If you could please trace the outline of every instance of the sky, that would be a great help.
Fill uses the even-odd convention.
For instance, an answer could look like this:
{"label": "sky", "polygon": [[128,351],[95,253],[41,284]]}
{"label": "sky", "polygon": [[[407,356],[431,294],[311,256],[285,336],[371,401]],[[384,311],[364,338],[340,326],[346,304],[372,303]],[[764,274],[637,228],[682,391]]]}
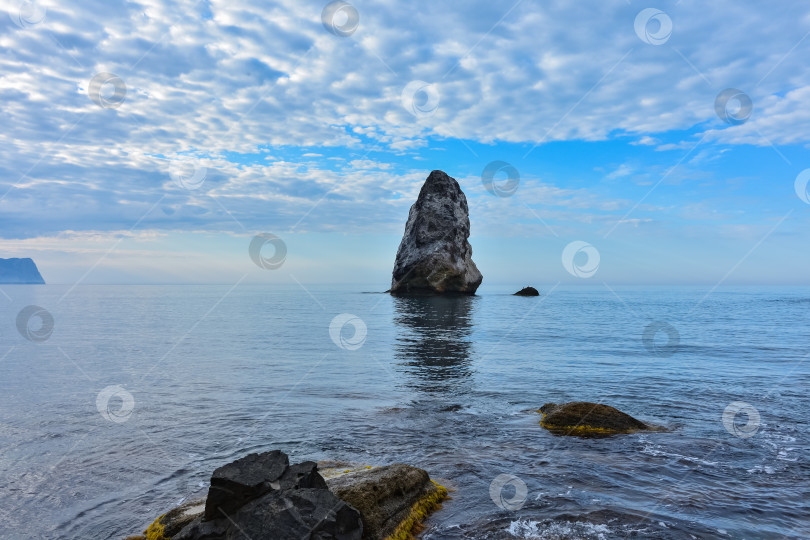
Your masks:
{"label": "sky", "polygon": [[[790,1],[604,1],[430,2],[214,1],[0,1],[0,250],[0,257],[33,257],[48,283],[361,283],[371,288],[386,288],[409,208],[430,171],[439,168],[457,179],[469,199],[473,256],[488,285],[600,284],[809,285],[810,175],[810,3]],[[251,257],[250,244],[259,241],[259,257]]]}

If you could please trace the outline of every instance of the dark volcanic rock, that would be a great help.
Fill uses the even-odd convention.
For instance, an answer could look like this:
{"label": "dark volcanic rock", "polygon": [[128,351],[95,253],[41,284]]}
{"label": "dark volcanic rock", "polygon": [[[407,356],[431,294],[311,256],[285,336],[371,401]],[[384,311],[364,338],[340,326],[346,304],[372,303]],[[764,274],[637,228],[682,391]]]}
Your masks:
{"label": "dark volcanic rock", "polygon": [[538,290],[533,287],[529,286],[528,286],[515,293],[514,294],[514,295],[519,296],[539,296],[540,294]]}
{"label": "dark volcanic rock", "polygon": [[556,434],[563,435],[591,436],[610,435],[622,433],[629,433],[641,430],[652,429],[648,425],[617,409],[606,405],[587,402],[570,402],[563,404],[547,403],[538,410],[544,415],[540,425]]}
{"label": "dark volcanic rock", "polygon": [[310,488],[301,488],[270,492],[245,504],[226,519],[207,521],[198,518],[176,535],[172,540],[234,540],[246,538],[256,539],[291,540],[314,539],[361,540],[363,528],[360,513],[326,489]]}
{"label": "dark volcanic rock", "polygon": [[222,512],[228,515],[250,500],[254,499],[274,489],[279,489],[280,485],[279,480],[288,468],[288,456],[279,450],[257,454],[250,454],[233,462],[216,469],[212,475],[205,509],[204,519],[209,520],[219,518],[223,516]]}
{"label": "dark volcanic rock", "polygon": [[472,249],[469,243],[470,227],[467,200],[458,183],[442,171],[433,170],[422,187],[416,202],[411,206],[403,237],[396,256],[390,292],[394,294],[474,294],[483,278],[472,259]]}
{"label": "dark volcanic rock", "polygon": [[11,258],[7,259],[0,259],[0,284],[43,284],[45,283],[36,266],[33,260],[29,258]]}
{"label": "dark volcanic rock", "polygon": [[431,481],[424,470],[400,464],[375,468],[358,466],[354,468],[349,464],[336,462],[328,465],[323,474],[331,476],[328,482],[320,475],[317,463],[307,462],[288,466],[288,458],[283,452],[275,451],[249,455],[217,469],[212,477],[208,499],[189,502],[157,518],[141,536],[128,538],[136,540],[234,540],[248,538],[256,540],[382,540],[386,538],[410,538],[413,530],[447,495],[447,490]]}
{"label": "dark volcanic rock", "polygon": [[382,540],[398,532],[408,534],[416,523],[438,506],[447,495],[446,489],[432,482],[427,472],[418,468],[402,464],[394,464],[389,466],[357,470],[328,479],[329,488],[341,499],[360,511],[363,523],[363,540]]}
{"label": "dark volcanic rock", "polygon": [[328,489],[327,485],[323,477],[319,474],[317,463],[310,461],[297,464],[291,465],[284,473],[279,480],[279,488],[283,490],[295,488],[309,488]]}
{"label": "dark volcanic rock", "polygon": [[290,466],[287,455],[278,450],[256,454],[251,454],[215,470],[212,476],[204,513],[199,513],[178,532],[167,528],[167,518],[179,509],[174,510],[159,518],[146,532],[148,539],[199,540],[235,540],[239,538],[290,540],[313,539],[360,540],[362,536],[362,521],[360,512],[330,492],[315,462],[306,462]]}

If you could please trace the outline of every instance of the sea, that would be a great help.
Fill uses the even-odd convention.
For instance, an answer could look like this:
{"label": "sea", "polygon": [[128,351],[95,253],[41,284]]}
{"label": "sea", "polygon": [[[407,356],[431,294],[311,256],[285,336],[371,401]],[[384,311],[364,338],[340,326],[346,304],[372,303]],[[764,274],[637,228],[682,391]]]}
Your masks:
{"label": "sea", "polygon": [[[588,539],[645,538],[810,539],[810,288],[623,287],[540,284],[538,298],[511,295],[525,284],[483,287],[475,297],[396,298],[370,287],[343,285],[2,285],[0,297],[0,538],[118,539],[142,532],[157,516],[188,499],[205,495],[212,470],[249,453],[281,448],[293,462],[329,459],[377,466],[401,461],[423,468],[452,495],[424,524],[422,539]],[[570,401],[591,401],[611,405],[660,429],[602,438],[565,437],[541,428],[539,406]]]}

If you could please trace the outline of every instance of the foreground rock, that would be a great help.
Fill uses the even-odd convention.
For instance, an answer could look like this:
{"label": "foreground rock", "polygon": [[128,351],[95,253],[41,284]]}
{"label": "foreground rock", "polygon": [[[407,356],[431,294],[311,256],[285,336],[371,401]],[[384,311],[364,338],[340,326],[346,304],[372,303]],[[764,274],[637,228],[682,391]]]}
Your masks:
{"label": "foreground rock", "polygon": [[213,473],[207,498],[204,518],[209,521],[232,513],[248,502],[274,490],[301,488],[327,489],[325,481],[317,472],[317,465],[313,462],[306,462],[290,467],[287,455],[279,450],[257,454],[252,454],[217,469]]}
{"label": "foreground rock", "polygon": [[472,249],[469,243],[470,227],[467,200],[458,183],[442,171],[435,170],[431,172],[422,187],[416,202],[411,207],[402,240],[397,251],[390,292],[394,294],[474,294],[483,278],[472,259]]}
{"label": "foreground rock", "polygon": [[359,510],[362,516],[364,540],[397,540],[410,538],[411,531],[447,497],[447,490],[430,479],[428,473],[421,469],[403,464],[394,464],[382,467],[351,471],[327,480],[328,487],[341,499]]}
{"label": "foreground rock", "polygon": [[[360,513],[326,489],[310,488],[295,488],[286,490],[275,490],[247,503],[225,517],[208,521],[201,517],[197,518],[179,532],[172,540],[235,540],[239,538],[285,540],[320,539],[351,540],[361,540],[363,531]],[[147,540],[152,539],[147,533]]]}
{"label": "foreground rock", "polygon": [[586,402],[570,402],[562,404],[547,403],[538,410],[543,416],[541,426],[558,435],[592,436],[603,436],[634,432],[642,430],[652,429],[652,427],[615,408],[601,404]]}
{"label": "foreground rock", "polygon": [[[149,535],[148,540],[155,540],[170,539],[177,535],[181,530],[203,514],[206,502],[206,498],[198,498],[184,503],[161,516],[153,522],[145,533]],[[146,536],[130,536],[124,540],[144,540]]]}
{"label": "foreground rock", "polygon": [[515,293],[514,294],[514,295],[519,296],[539,296],[540,294],[538,290],[533,287],[529,286],[528,286]]}
{"label": "foreground rock", "polygon": [[0,284],[44,284],[45,282],[38,270],[36,265],[31,258],[11,258],[7,259],[0,259]]}
{"label": "foreground rock", "polygon": [[328,484],[313,461],[290,465],[287,455],[279,451],[252,454],[214,470],[207,498],[188,502],[159,517],[145,532],[145,536],[128,537],[132,540],[234,540],[241,538],[283,540],[403,540],[411,537],[411,532],[447,495],[446,489],[431,481],[426,472],[420,469],[400,464],[383,467],[353,467],[333,462],[323,473],[330,479]]}

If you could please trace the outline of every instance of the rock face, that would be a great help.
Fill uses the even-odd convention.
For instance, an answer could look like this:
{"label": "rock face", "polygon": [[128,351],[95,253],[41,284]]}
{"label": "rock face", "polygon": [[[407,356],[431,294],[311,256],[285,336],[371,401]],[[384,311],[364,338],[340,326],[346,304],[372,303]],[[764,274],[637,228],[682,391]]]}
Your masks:
{"label": "rock face", "polygon": [[[153,537],[170,539],[176,535],[186,526],[194,520],[202,515],[204,511],[206,500],[204,498],[188,501],[173,509],[158,518],[150,527]],[[125,540],[139,540],[145,537],[129,537]]]}
{"label": "rock face", "polygon": [[45,283],[36,266],[33,260],[29,258],[11,258],[7,259],[0,259],[0,284],[43,284]]}
{"label": "rock face", "polygon": [[257,454],[251,454],[217,469],[213,474],[207,498],[188,502],[157,518],[142,536],[129,536],[127,540],[234,540],[246,538],[257,540],[403,540],[411,538],[412,530],[447,497],[447,490],[431,481],[424,470],[401,464],[372,468],[337,462],[322,462],[324,475],[330,479],[325,481],[316,463],[306,462],[289,466],[288,456],[279,450]]}
{"label": "rock face", "polygon": [[169,535],[160,525],[165,516],[161,516],[146,532],[147,540],[228,540],[245,537],[257,539],[300,540],[304,538],[346,540],[361,540],[363,531],[361,516],[357,510],[329,491],[314,462],[306,462],[290,466],[287,454],[277,450],[258,454],[251,454],[215,470],[212,476],[203,514],[195,518],[174,535]]}
{"label": "rock face", "polygon": [[540,294],[538,290],[533,287],[529,286],[528,286],[515,293],[514,294],[514,295],[519,296],[539,296]]}
{"label": "rock face", "polygon": [[216,469],[212,475],[206,503],[204,519],[209,520],[223,517],[223,513],[229,515],[250,500],[257,498],[274,489],[279,489],[280,485],[279,480],[288,468],[289,464],[287,455],[277,450],[260,454],[252,454]]}
{"label": "rock face", "polygon": [[359,512],[326,489],[310,488],[296,488],[287,490],[275,490],[247,503],[226,518],[206,521],[197,518],[172,538],[176,540],[234,540],[242,538],[284,540],[327,540],[362,540],[362,523]]}
{"label": "rock face", "polygon": [[653,429],[648,425],[612,407],[601,404],[586,402],[569,402],[564,404],[548,403],[542,406],[538,411],[543,415],[541,426],[558,435],[571,435],[589,437],[604,436]]}
{"label": "rock face", "polygon": [[458,183],[442,171],[433,170],[422,187],[416,202],[411,207],[404,234],[397,253],[392,278],[391,293],[400,295],[415,294],[474,294],[483,278],[472,259],[472,249],[469,243],[470,227],[467,200]]}
{"label": "rock face", "polygon": [[431,481],[427,472],[421,469],[403,464],[395,464],[377,468],[356,470],[328,479],[327,483],[330,489],[341,499],[360,511],[363,523],[363,540],[376,540],[410,538],[410,533],[414,526],[436,508],[447,495],[447,489]]}

